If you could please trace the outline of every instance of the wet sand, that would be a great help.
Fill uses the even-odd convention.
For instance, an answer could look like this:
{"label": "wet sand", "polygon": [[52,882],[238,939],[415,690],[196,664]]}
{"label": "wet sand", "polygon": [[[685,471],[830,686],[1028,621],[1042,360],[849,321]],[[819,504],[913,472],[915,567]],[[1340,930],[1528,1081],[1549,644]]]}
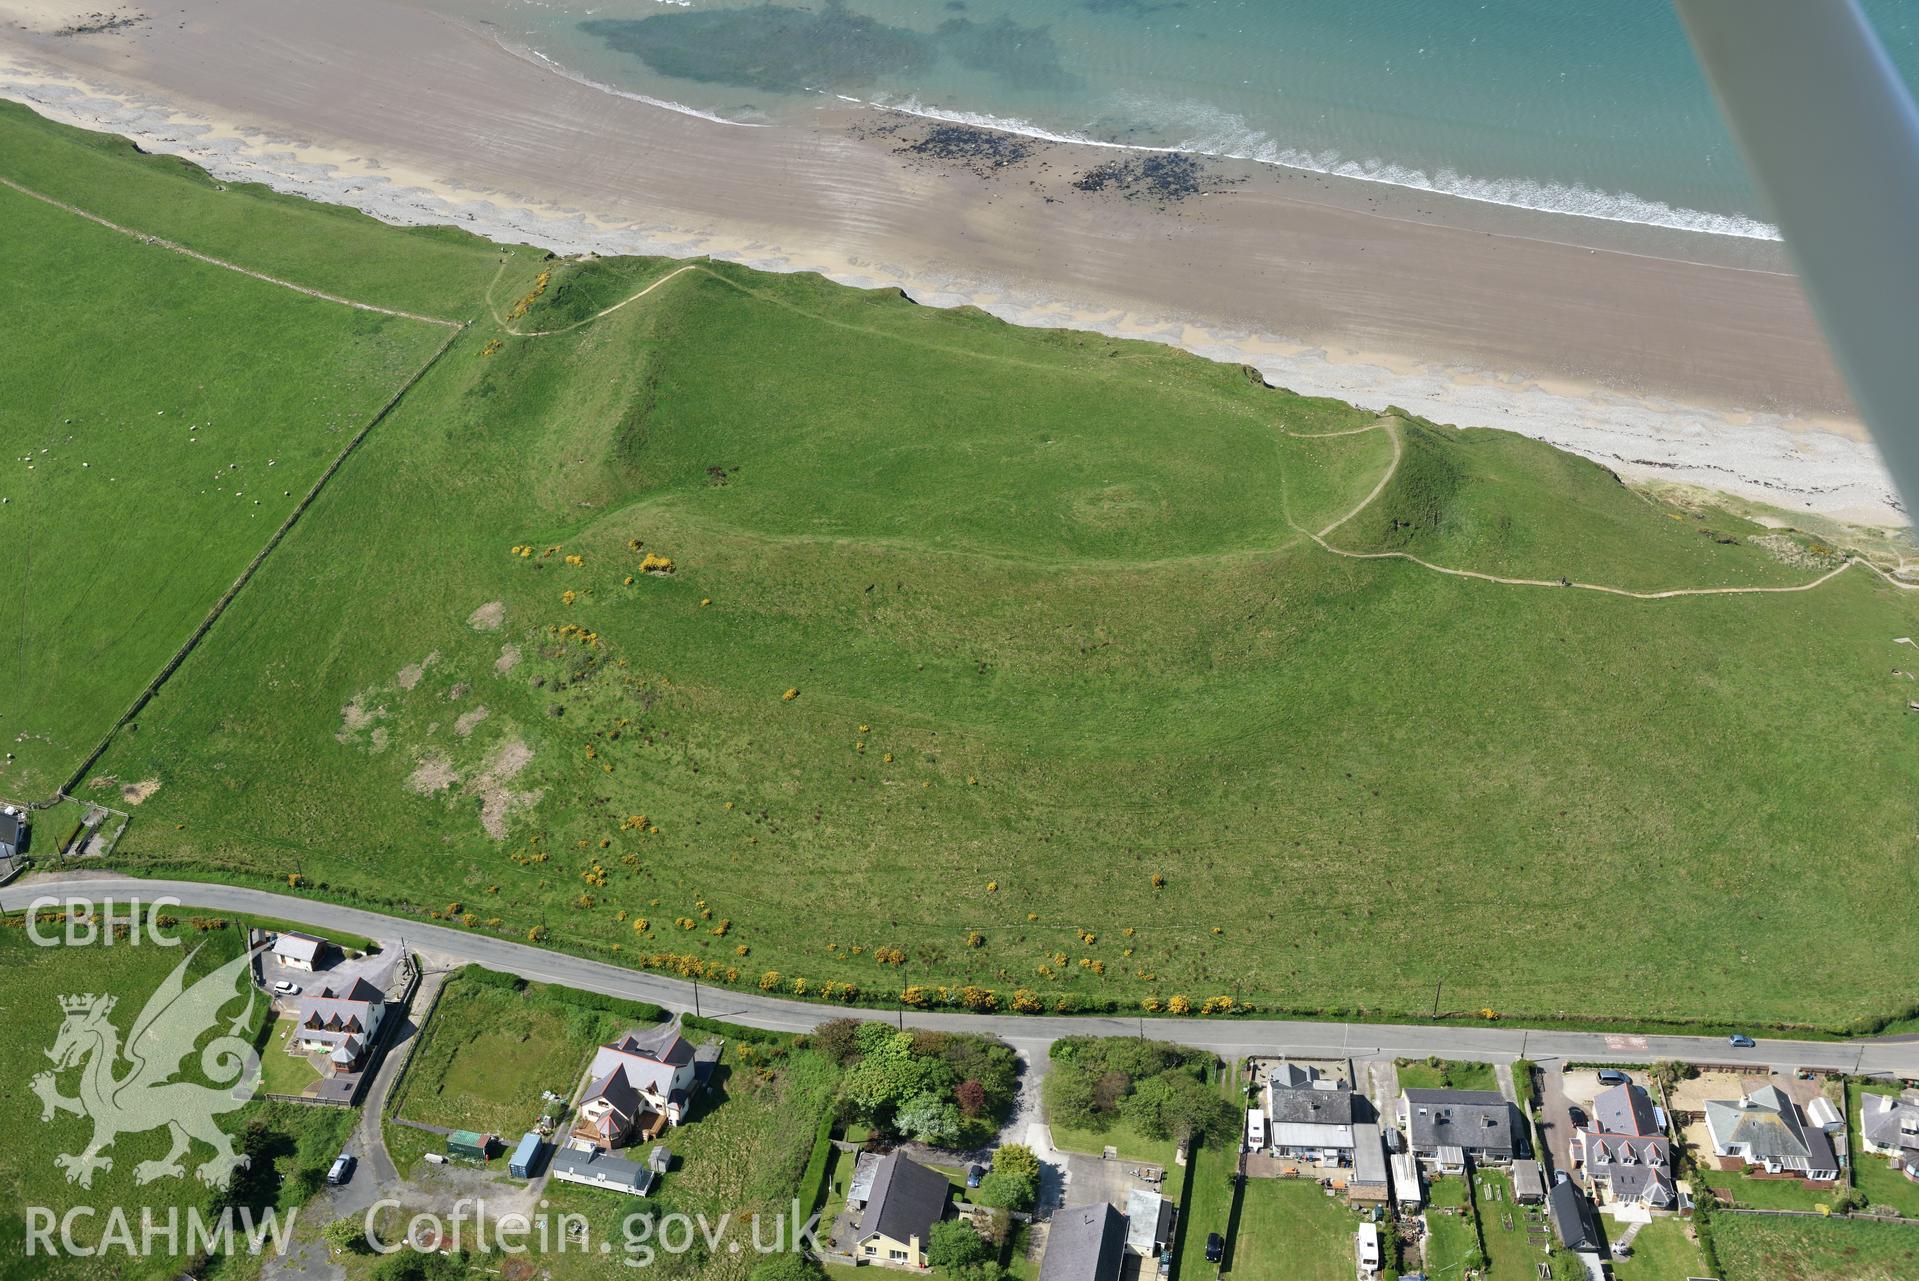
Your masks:
{"label": "wet sand", "polygon": [[1083,327],[1166,341],[1259,367],[1274,383],[1378,406],[1394,403],[1444,421],[1511,428],[1584,453],[1632,476],[1668,478],[1867,523],[1906,523],[1777,245],[1533,213],[1255,164],[1208,164],[1197,193],[1177,200],[1082,187],[1084,174],[1127,153],[1038,142],[1018,161],[909,151],[933,123],[835,103],[804,126],[744,127],[684,114],[574,81],[475,28],[382,0],[195,0],[109,12],[139,21],[99,32],[53,35],[89,10],[57,0],[0,0],[0,93],[65,121],[127,134],[151,150],[181,153],[225,177],[254,179],[403,222],[454,222],[484,235],[571,251],[707,254],[780,270],[816,270],[851,284],[898,286],[928,304],[975,303],[1018,323]]}

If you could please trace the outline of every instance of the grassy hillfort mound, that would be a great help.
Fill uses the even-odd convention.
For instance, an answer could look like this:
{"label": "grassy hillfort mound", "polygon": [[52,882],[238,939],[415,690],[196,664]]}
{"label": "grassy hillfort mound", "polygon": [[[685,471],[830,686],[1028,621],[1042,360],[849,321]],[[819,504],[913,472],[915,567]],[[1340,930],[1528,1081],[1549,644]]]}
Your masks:
{"label": "grassy hillfort mound", "polygon": [[[1506,433],[1454,430],[1271,389],[1250,373],[1149,344],[1011,327],[983,314],[716,263],[561,261],[328,215],[326,225],[388,262],[412,305],[471,324],[345,463],[192,654],[91,771],[102,784],[156,780],[114,856],[127,868],[299,888],[636,964],[801,995],[1019,1009],[1221,1008],[1426,1015],[1442,980],[1445,1009],[1539,1018],[1721,1020],[1842,1028],[1902,1015],[1913,1001],[1902,971],[1879,962],[1917,943],[1919,756],[1895,639],[1919,628],[1919,599],[1861,565],[1801,592],[1842,559],[1807,536],[1644,496],[1587,462]],[[306,206],[167,177],[229,232],[240,206],[279,270],[351,294],[350,272],[324,262]],[[1555,583],[1735,592],[1654,600],[1451,576],[1431,566]],[[9,113],[0,160],[69,137]],[[148,162],[95,149],[138,182]],[[106,531],[79,521],[66,537],[83,549]]]}

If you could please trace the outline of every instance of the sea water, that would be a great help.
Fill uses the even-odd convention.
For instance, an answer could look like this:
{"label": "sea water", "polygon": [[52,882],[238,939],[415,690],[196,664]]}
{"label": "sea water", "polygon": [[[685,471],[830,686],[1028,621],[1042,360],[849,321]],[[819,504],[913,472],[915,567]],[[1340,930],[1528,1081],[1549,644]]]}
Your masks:
{"label": "sea water", "polygon": [[[1520,207],[1746,237],[1776,238],[1667,0],[802,0],[419,0],[429,6],[483,22],[515,50],[577,80],[744,126],[794,121],[827,106],[868,103],[1043,136],[1265,161]],[[1865,8],[1909,83],[1919,81],[1919,0],[1866,0]]]}

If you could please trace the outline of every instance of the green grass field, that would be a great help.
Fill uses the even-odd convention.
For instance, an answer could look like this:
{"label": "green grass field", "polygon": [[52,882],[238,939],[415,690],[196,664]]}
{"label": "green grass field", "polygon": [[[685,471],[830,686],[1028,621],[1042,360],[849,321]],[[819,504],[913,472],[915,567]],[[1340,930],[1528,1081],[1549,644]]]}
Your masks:
{"label": "green grass field", "polygon": [[[1689,1278],[1708,1276],[1697,1242],[1690,1236],[1687,1224],[1676,1216],[1656,1219],[1637,1234],[1632,1242],[1630,1258],[1613,1260],[1612,1268],[1615,1281],[1685,1281]],[[1715,1223],[1724,1222],[1729,1216],[1721,1216]]]}
{"label": "green grass field", "polygon": [[1719,1214],[1713,1218],[1713,1242],[1728,1281],[1905,1281],[1919,1274],[1919,1230],[1910,1226],[1852,1220]]}
{"label": "green grass field", "polygon": [[495,1134],[509,1147],[551,1108],[541,1100],[548,1090],[570,1098],[590,1060],[594,1047],[638,1026],[632,1018],[567,1002],[565,991],[534,984],[521,991],[455,975],[442,990],[421,1044],[389,1106],[389,1113],[412,1121]]}
{"label": "green grass field", "polygon": [[[16,327],[0,375],[0,434],[6,450],[0,537],[13,551],[0,567],[0,596],[13,604],[0,659],[0,726],[14,759],[0,765],[0,792],[35,801],[52,793],[180,645],[356,431],[448,335],[446,329],[317,300],[135,240],[0,186],[0,252],[23,268],[0,275],[0,307],[34,322]],[[9,136],[12,110],[0,116],[0,139]],[[120,792],[100,797],[121,806]]]}
{"label": "green grass field", "polygon": [[1315,1181],[1300,1179],[1248,1179],[1243,1192],[1238,1230],[1233,1247],[1231,1276],[1241,1281],[1349,1281],[1355,1269],[1355,1237],[1360,1221],[1341,1197],[1329,1197]]}
{"label": "green grass field", "polygon": [[[1910,985],[1873,959],[1915,943],[1919,758],[1891,641],[1919,626],[1919,601],[1857,568],[1812,592],[1649,601],[1451,578],[1403,561],[1340,559],[1306,537],[1356,508],[1404,455],[1378,500],[1333,532],[1334,547],[1397,548],[1457,568],[1644,587],[1782,585],[1816,577],[1811,537],[1771,544],[1744,518],[1652,501],[1553,449],[1502,434],[1395,425],[1161,347],[1008,325],[802,277],[700,265],[607,317],[580,324],[621,290],[663,277],[664,263],[552,263],[211,184],[12,114],[0,116],[0,170],[84,205],[126,180],[162,232],[348,293],[476,322],[350,458],[242,595],[93,772],[157,785],[114,856],[127,869],[275,885],[424,916],[459,900],[472,927],[603,957],[810,996],[836,984],[980,1005],[1126,1009],[1232,995],[1271,1010],[1420,1016],[1443,978],[1449,1008],[1537,1018],[1718,1020],[1842,1029],[1906,1012]],[[115,661],[15,668],[76,726],[110,718],[199,615],[183,606]],[[1537,911],[1567,885],[1609,906],[1615,945],[1685,979],[1654,985],[1541,942]],[[153,493],[137,501],[141,560],[85,524],[70,555],[150,583],[199,494],[157,516]],[[160,405],[169,377],[123,347],[116,398]],[[84,262],[98,229],[76,219],[38,232]],[[317,304],[284,350],[303,357],[339,317]],[[31,748],[51,779],[86,733]],[[1789,893],[1796,906],[1755,931],[1750,904]],[[216,346],[241,328],[215,308],[195,330]],[[57,407],[55,380],[27,372],[22,397]],[[97,600],[66,574],[57,618]]]}
{"label": "green grass field", "polygon": [[1537,1281],[1536,1265],[1546,1257],[1544,1249],[1528,1242],[1528,1228],[1537,1225],[1544,1228],[1545,1218],[1542,1209],[1517,1205],[1513,1200],[1509,1175],[1500,1171],[1488,1169],[1475,1172],[1480,1237],[1490,1268],[1490,1281]]}
{"label": "green grass field", "polygon": [[[213,1153],[197,1142],[185,1157],[186,1175],[138,1183],[137,1166],[165,1156],[169,1145],[165,1129],[121,1134],[106,1152],[113,1165],[94,1174],[91,1188],[71,1183],[55,1164],[55,1155],[79,1153],[95,1131],[91,1121],[62,1111],[45,1124],[30,1079],[51,1066],[47,1058],[64,1018],[58,998],[92,992],[112,995],[117,1002],[109,1017],[124,1038],[161,982],[193,951],[188,984],[240,954],[245,936],[239,924],[202,932],[187,924],[167,933],[184,941],[185,947],[142,945],[34,947],[17,924],[0,925],[0,1002],[10,1033],[0,1043],[0,1127],[33,1141],[8,1144],[0,1154],[0,1276],[54,1280],[111,1274],[131,1279],[176,1277],[184,1261],[178,1251],[132,1256],[119,1249],[99,1259],[26,1252],[29,1207],[43,1207],[58,1219],[83,1206],[95,1213],[74,1220],[73,1236],[80,1245],[99,1244],[117,1207],[137,1226],[143,1209],[163,1218],[172,1210],[213,1216],[224,1205],[286,1211],[302,1204],[315,1192],[355,1117],[347,1110],[255,1101],[221,1119],[221,1127],[254,1163],[222,1191],[203,1187],[192,1171]],[[258,1034],[266,1006],[259,998],[248,1008],[237,985],[233,1002],[223,1013],[231,1020],[239,1011],[242,1035]],[[250,1275],[253,1260],[229,1259],[198,1276]],[[80,1073],[67,1070],[59,1080],[61,1094],[75,1097]],[[180,1079],[205,1082],[191,1059]],[[115,1075],[128,1076],[131,1064],[114,1064]]]}
{"label": "green grass field", "polygon": [[1435,1277],[1458,1276],[1469,1266],[1479,1267],[1485,1257],[1480,1245],[1477,1217],[1468,1199],[1465,1180],[1457,1176],[1431,1180],[1424,1216],[1428,1232],[1425,1257],[1426,1270]]}
{"label": "green grass field", "polygon": [[1440,1089],[1498,1091],[1497,1074],[1492,1064],[1474,1061],[1439,1061],[1438,1066],[1427,1060],[1403,1060],[1396,1063],[1396,1072],[1401,1089]]}

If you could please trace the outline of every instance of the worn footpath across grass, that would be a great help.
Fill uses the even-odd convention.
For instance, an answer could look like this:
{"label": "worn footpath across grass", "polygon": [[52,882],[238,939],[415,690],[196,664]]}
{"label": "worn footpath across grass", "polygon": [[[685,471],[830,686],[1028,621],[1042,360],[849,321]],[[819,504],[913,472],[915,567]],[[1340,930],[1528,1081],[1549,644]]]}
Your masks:
{"label": "worn footpath across grass", "polygon": [[[0,363],[1,539],[14,552],[0,561],[0,595],[12,603],[0,670],[0,728],[11,754],[0,766],[0,793],[35,802],[49,797],[189,635],[355,432],[448,335],[446,329],[315,299],[140,242],[0,186],[0,254],[33,268],[0,273],[0,308],[34,320],[9,334],[9,359]],[[145,799],[147,780],[129,778],[89,796],[123,807]],[[12,111],[0,116],[0,138],[7,137]]]}

